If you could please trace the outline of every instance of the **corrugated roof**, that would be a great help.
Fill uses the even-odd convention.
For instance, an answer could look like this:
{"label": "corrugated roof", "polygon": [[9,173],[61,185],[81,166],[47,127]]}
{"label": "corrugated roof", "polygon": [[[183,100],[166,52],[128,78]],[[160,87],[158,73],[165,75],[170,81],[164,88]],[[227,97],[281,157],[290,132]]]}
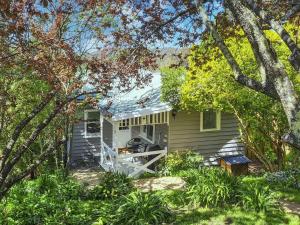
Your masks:
{"label": "corrugated roof", "polygon": [[[103,99],[100,103],[100,108],[108,113],[112,116],[112,120],[116,121],[117,120],[126,119],[134,117],[142,116],[171,110],[171,106],[167,103],[161,101],[161,73],[152,73],[152,78],[151,82],[142,88],[134,88],[132,91],[124,93],[116,91],[117,92],[113,93],[111,98]],[[111,105],[108,103],[111,102]]]}
{"label": "corrugated roof", "polygon": [[226,163],[227,164],[233,165],[236,164],[242,164],[249,163],[252,161],[245,156],[243,155],[237,155],[235,156],[228,156],[220,158],[223,159]]}

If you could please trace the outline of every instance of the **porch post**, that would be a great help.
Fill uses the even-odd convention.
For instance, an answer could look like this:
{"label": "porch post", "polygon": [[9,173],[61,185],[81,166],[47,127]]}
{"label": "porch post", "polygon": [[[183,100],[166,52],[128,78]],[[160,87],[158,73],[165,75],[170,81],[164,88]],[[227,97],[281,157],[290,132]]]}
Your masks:
{"label": "porch post", "polygon": [[103,159],[103,154],[102,150],[103,146],[103,116],[101,112],[100,113],[100,161],[102,165]]}

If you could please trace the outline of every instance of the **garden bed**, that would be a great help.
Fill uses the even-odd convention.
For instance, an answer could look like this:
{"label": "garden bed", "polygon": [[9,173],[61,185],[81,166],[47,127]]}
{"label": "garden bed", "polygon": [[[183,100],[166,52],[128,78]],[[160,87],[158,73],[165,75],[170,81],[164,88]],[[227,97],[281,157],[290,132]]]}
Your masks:
{"label": "garden bed", "polygon": [[71,177],[65,177],[64,173],[44,174],[31,181],[26,180],[14,187],[0,205],[0,224],[19,225],[51,224],[90,225],[121,225],[184,224],[188,225],[197,224],[243,224],[247,225],[258,224],[300,224],[300,216],[293,214],[299,210],[299,205],[295,203],[291,204],[289,200],[298,200],[299,194],[297,172],[287,171],[271,174],[239,177],[231,176],[222,169],[205,167],[196,170],[198,162],[191,154],[180,156],[170,154],[162,168],[161,173],[149,178],[147,174],[141,179],[134,180],[123,175],[114,173],[106,173],[96,170],[80,170],[72,173]]}

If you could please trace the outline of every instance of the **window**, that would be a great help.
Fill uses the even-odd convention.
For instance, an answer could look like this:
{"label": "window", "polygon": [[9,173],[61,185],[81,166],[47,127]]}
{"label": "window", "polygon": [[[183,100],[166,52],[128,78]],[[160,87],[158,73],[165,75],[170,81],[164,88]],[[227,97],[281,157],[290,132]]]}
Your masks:
{"label": "window", "polygon": [[85,137],[99,137],[100,135],[100,112],[95,110],[86,110],[84,115],[85,123]]}
{"label": "window", "polygon": [[[143,116],[135,117],[130,119],[129,122],[130,123],[129,126],[147,125],[150,124],[160,124],[167,123],[169,122],[169,118],[168,116],[169,112],[159,112],[161,113],[156,113]],[[119,121],[120,123],[122,122],[120,121]]]}
{"label": "window", "polygon": [[128,130],[129,129],[130,121],[129,119],[125,119],[120,121],[119,122],[119,130]]}
{"label": "window", "polygon": [[146,134],[147,139],[151,140],[152,142],[153,140],[154,129],[152,125],[147,125],[147,136]]}
{"label": "window", "polygon": [[216,111],[211,109],[207,110],[206,110],[200,113],[200,131],[213,131],[220,130],[221,128],[221,115],[220,111]]}
{"label": "window", "polygon": [[142,131],[142,136],[152,142],[153,142],[154,138],[154,126],[152,125],[144,125]]}

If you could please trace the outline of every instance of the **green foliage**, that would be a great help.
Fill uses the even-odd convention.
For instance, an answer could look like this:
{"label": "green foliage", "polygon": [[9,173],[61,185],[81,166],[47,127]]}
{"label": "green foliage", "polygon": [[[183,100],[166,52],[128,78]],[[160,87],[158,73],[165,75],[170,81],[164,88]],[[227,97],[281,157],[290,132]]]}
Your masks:
{"label": "green foliage", "polygon": [[192,151],[176,151],[178,152],[173,152],[168,154],[164,162],[163,161],[163,166],[162,173],[170,175],[175,175],[181,172],[186,170],[199,168],[200,164],[201,163],[203,159],[201,155]]}
{"label": "green foliage", "polygon": [[0,218],[1,224],[14,224],[23,225],[46,224],[89,224],[106,211],[103,208],[105,204],[96,204],[92,201],[86,201],[86,191],[84,187],[71,179],[65,178],[59,174],[54,175],[43,175],[33,181],[25,181],[13,188],[6,199],[3,200],[3,204],[1,209]]}
{"label": "green foliage", "polygon": [[180,87],[184,80],[185,72],[186,70],[182,67],[176,69],[172,68],[161,68],[162,79],[161,96],[162,100],[166,102],[169,102],[173,107],[175,109],[179,108],[179,107],[181,100],[180,91]]}
{"label": "green foliage", "polygon": [[233,225],[296,225],[300,224],[300,220],[299,216],[282,212],[270,212],[266,213],[260,212],[258,213],[254,211],[244,210],[242,208],[229,206],[230,207],[212,208],[198,208],[191,210],[181,210],[177,215],[174,224],[179,225],[226,225],[230,224]]}
{"label": "green foliage", "polygon": [[240,203],[244,209],[249,210],[253,210],[257,212],[264,212],[273,211],[279,209],[279,207],[278,203],[276,199],[275,193],[270,190],[269,186],[264,186],[260,185],[253,183],[255,184],[252,184],[242,185],[239,191]]}
{"label": "green foliage", "polygon": [[105,174],[101,184],[100,184],[96,186],[90,191],[89,196],[90,198],[99,200],[116,198],[127,194],[133,190],[134,188],[132,182],[132,180],[125,175],[116,173],[115,173],[110,172]]}
{"label": "green foliage", "polygon": [[161,224],[170,221],[171,217],[171,212],[168,207],[165,201],[161,197],[156,195],[152,193],[144,193],[137,191],[132,193],[128,195],[130,196],[125,197],[120,201],[122,202],[116,213],[115,220],[112,224],[119,225],[117,224],[132,225],[142,225]]}
{"label": "green foliage", "polygon": [[[21,65],[14,67],[11,72],[5,71],[0,77],[1,95],[4,94],[6,100],[0,104],[0,118],[2,131],[0,134],[0,156],[2,150],[7,143],[8,139],[17,125],[23,119],[27,117],[36,106],[42,102],[45,95],[50,89],[50,88],[46,81],[38,78],[33,74],[28,71],[24,72]],[[17,171],[25,168],[35,160],[48,146],[51,143],[61,139],[63,134],[62,132],[66,115],[60,115],[55,118],[52,123],[43,130],[34,142],[22,157],[16,168]],[[54,106],[53,102],[50,102],[26,127],[22,132],[19,141],[15,144],[18,148],[29,136],[38,125],[48,117]],[[56,160],[51,160],[50,157],[47,163],[47,169],[53,169],[54,166],[51,163]],[[56,165],[60,164],[61,154],[59,154],[60,149],[57,149],[57,155]],[[4,75],[5,73],[14,74],[13,77]],[[44,165],[38,168],[43,169]]]}
{"label": "green foliage", "polygon": [[[240,178],[232,177],[219,168],[205,168],[182,170],[177,173],[187,181],[186,190],[163,190],[156,192],[144,193],[137,191],[126,193],[115,195],[106,195],[104,200],[100,200],[103,196],[103,191],[98,195],[89,194],[95,190],[90,190],[69,178],[65,178],[62,173],[40,175],[36,180],[22,182],[14,187],[0,206],[0,224],[18,225],[55,224],[85,225],[128,224],[188,224],[211,223],[222,224],[230,217],[234,224],[254,224],[256,215],[261,224],[298,224],[300,220],[280,211],[275,196],[278,192],[273,192],[275,183],[269,189],[265,177],[256,177],[248,176]],[[103,181],[109,183],[109,178],[120,186],[126,189],[129,180],[120,175],[107,174]],[[210,208],[201,208],[197,206],[209,206]]]}
{"label": "green foliage", "polygon": [[207,167],[199,169],[198,171],[193,171],[187,175],[186,179],[188,183],[187,198],[191,204],[195,205],[208,206],[214,206],[212,207],[228,205],[236,202],[236,196],[239,184],[239,182],[237,178],[228,174],[227,172],[222,169],[218,168],[205,168]]}
{"label": "green foliage", "polygon": [[[211,108],[227,111],[235,114],[239,121],[243,140],[247,145],[249,150],[255,153],[267,169],[272,171],[285,166],[285,147],[281,140],[281,138],[288,128],[286,117],[281,104],[260,93],[256,92],[237,83],[234,78],[234,75],[226,60],[217,47],[213,45],[212,39],[204,40],[199,46],[192,47],[189,59],[189,68],[186,73],[184,83],[175,82],[170,85],[167,79],[164,92],[177,93],[180,98],[180,108],[186,110],[201,110]],[[237,31],[238,37],[227,37],[225,41],[241,68],[243,73],[250,77],[261,81],[259,66],[257,64],[251,46],[246,38],[241,38],[243,31]],[[287,59],[290,54],[288,47],[283,43],[275,32],[267,31],[266,33],[270,41],[275,48],[276,52],[286,68],[287,72],[295,86],[296,90],[300,91],[300,80],[296,72],[291,66]],[[171,78],[181,71],[176,71],[171,74],[172,68],[167,74]],[[288,31],[292,27],[287,27]]]}

